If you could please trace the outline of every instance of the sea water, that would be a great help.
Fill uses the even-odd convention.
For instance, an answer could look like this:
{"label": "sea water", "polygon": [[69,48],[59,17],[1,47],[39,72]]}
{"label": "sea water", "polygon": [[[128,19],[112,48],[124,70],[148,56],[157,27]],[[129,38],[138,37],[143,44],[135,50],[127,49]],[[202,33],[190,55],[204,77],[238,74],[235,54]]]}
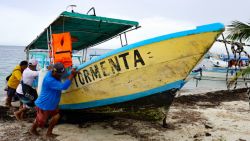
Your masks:
{"label": "sea water", "polygon": [[6,86],[6,82],[5,78],[10,74],[15,67],[17,65],[23,60],[26,58],[23,46],[0,46],[0,100],[1,100],[5,97],[4,92],[4,87]]}
{"label": "sea water", "polygon": [[[10,74],[15,67],[17,65],[23,60],[27,57],[24,51],[25,47],[19,46],[0,46],[0,98],[1,102],[6,95],[4,95],[4,88],[6,84],[5,78]],[[226,79],[218,81],[210,80],[204,80],[198,81],[198,85],[196,84],[197,82],[196,80],[191,78],[184,86],[180,92],[182,94],[189,94],[202,93],[212,91],[221,90],[225,90],[227,89],[226,84]],[[206,67],[211,67],[211,65],[207,59],[204,59],[197,67],[204,65],[206,65]],[[240,84],[241,88],[244,84]]]}

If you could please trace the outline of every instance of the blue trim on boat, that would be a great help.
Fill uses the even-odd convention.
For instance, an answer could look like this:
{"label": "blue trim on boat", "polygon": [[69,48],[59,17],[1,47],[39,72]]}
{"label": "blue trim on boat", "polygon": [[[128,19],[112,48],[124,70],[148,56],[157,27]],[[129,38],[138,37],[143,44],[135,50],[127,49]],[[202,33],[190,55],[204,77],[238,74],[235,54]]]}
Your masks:
{"label": "blue trim on boat", "polygon": [[108,53],[102,55],[84,63],[79,66],[78,66],[77,70],[80,70],[85,67],[93,63],[101,60],[108,57],[119,53],[122,52],[136,48],[141,46],[145,46],[145,45],[170,39],[175,38],[186,36],[194,34],[196,34],[208,32],[212,32],[217,31],[224,30],[224,25],[220,23],[215,23],[206,25],[200,26],[199,25],[196,29],[179,32],[165,35],[161,36],[160,36],[142,41],[126,46],[119,48]]}
{"label": "blue trim on boat", "polygon": [[173,82],[160,87],[159,87],[149,90],[142,92],[137,93],[119,97],[111,98],[107,99],[99,100],[88,102],[76,104],[69,104],[59,105],[59,108],[62,109],[83,109],[95,107],[107,105],[129,101],[133,100],[147,96],[158,93],[166,91],[174,88],[178,88],[178,89],[182,88],[185,82],[183,80],[179,80],[174,82]]}

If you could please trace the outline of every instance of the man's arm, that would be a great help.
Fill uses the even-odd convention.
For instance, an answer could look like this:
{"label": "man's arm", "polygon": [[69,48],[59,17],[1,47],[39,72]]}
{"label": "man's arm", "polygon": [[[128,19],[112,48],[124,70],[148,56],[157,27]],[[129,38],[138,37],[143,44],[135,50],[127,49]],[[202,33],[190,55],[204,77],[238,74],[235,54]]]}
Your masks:
{"label": "man's arm", "polygon": [[50,83],[50,87],[53,89],[60,90],[64,90],[68,89],[70,85],[72,80],[76,74],[77,73],[76,69],[72,69],[71,73],[67,80],[63,82],[58,81],[54,81]]}
{"label": "man's arm", "polygon": [[30,72],[33,77],[37,77],[39,75],[39,71],[33,71],[33,70]]}
{"label": "man's arm", "polygon": [[75,75],[79,72],[75,70],[77,69],[73,68],[71,71],[71,73],[69,77],[67,78],[72,81],[75,76]]}

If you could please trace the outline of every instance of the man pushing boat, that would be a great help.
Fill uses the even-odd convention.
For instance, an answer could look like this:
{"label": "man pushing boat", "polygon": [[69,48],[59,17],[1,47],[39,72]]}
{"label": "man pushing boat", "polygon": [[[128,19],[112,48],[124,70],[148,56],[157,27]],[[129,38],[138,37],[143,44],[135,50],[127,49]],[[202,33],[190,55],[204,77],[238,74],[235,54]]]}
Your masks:
{"label": "man pushing boat", "polygon": [[27,109],[34,107],[34,101],[36,100],[37,96],[37,91],[32,86],[34,80],[38,77],[39,73],[36,69],[36,67],[38,63],[38,61],[34,59],[30,59],[29,62],[28,67],[23,71],[21,83],[18,86],[16,90],[16,94],[19,98],[21,103],[22,101],[23,105],[21,106],[20,107],[18,111],[14,112],[14,114],[17,120],[22,120],[23,118],[23,116]]}
{"label": "man pushing boat", "polygon": [[[8,80],[7,84],[8,88],[7,92],[7,96],[5,104],[7,107],[11,107],[12,106],[11,101],[12,103],[12,98],[14,97],[16,92],[16,88],[17,88],[20,82],[22,75],[23,71],[27,68],[28,64],[28,62],[24,60],[25,61],[21,61],[19,65],[16,66],[12,72],[12,73]],[[21,106],[21,103],[20,104]]]}
{"label": "man pushing boat", "polygon": [[53,136],[52,131],[54,127],[57,123],[60,117],[58,106],[58,105],[60,101],[61,94],[61,90],[65,90],[69,88],[70,84],[76,73],[76,70],[74,69],[71,70],[71,73],[68,78],[63,82],[61,82],[61,79],[65,71],[64,65],[61,63],[57,63],[53,65],[53,69],[47,73],[47,74],[44,79],[42,84],[42,88],[41,92],[39,96],[35,102],[36,108],[37,113],[36,118],[29,132],[35,135],[39,135],[37,131],[38,126],[39,127],[43,128],[45,124],[49,117],[51,117],[46,135],[46,137],[50,137]]}

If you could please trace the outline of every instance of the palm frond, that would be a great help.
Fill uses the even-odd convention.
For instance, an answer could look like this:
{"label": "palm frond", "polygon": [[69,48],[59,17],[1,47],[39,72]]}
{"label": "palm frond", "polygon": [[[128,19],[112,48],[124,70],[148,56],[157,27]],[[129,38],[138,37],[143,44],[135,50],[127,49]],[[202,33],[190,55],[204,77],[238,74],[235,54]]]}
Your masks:
{"label": "palm frond", "polygon": [[238,21],[233,21],[231,25],[228,25],[228,29],[227,30],[228,34],[227,39],[229,39],[235,41],[250,41],[250,25],[249,23],[245,23]]}
{"label": "palm frond", "polygon": [[237,80],[238,78],[242,76],[242,77],[246,77],[244,76],[250,74],[250,67],[247,67],[247,68],[236,73],[238,74],[236,75],[230,80],[228,85],[231,86],[233,85],[231,84],[234,84]]}

